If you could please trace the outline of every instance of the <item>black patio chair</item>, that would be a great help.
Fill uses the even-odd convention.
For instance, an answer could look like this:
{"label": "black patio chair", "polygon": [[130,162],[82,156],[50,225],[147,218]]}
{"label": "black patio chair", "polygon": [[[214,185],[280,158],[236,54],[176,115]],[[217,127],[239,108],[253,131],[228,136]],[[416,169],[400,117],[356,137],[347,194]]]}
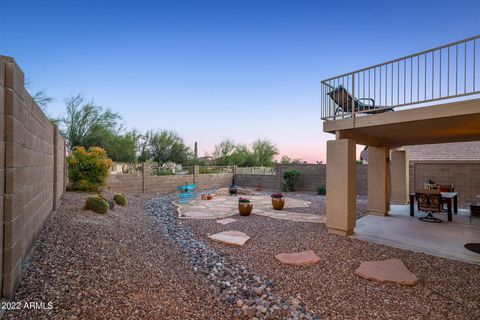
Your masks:
{"label": "black patio chair", "polygon": [[327,93],[334,102],[338,106],[335,111],[334,118],[336,117],[338,112],[341,111],[349,113],[352,113],[352,104],[354,107],[353,111],[358,112],[365,112],[373,114],[382,113],[388,111],[393,111],[393,107],[388,107],[376,105],[375,100],[371,98],[354,98],[350,92],[346,88],[340,85]]}
{"label": "black patio chair", "polygon": [[426,216],[419,218],[420,220],[428,222],[433,222],[438,223],[443,221],[433,216],[432,213],[439,213],[443,211],[442,198],[441,193],[439,189],[419,189],[415,191],[418,203],[418,210],[427,212]]}

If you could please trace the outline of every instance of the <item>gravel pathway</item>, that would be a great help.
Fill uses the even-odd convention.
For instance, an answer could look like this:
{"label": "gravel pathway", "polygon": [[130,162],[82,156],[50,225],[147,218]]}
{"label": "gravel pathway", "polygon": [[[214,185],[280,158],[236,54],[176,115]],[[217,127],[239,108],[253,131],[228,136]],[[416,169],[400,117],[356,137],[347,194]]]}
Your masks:
{"label": "gravel pathway", "polygon": [[[294,296],[303,301],[311,313],[318,315],[323,319],[480,319],[480,267],[464,263],[329,234],[323,225],[279,220],[253,215],[246,217],[232,216],[239,221],[223,227],[214,221],[198,220],[186,220],[200,240],[208,241],[205,235],[227,230],[238,230],[252,237],[243,247],[230,247],[211,242],[212,246],[219,252],[228,256],[239,264],[243,265],[275,283],[277,292]],[[366,280],[355,275],[354,271],[362,261],[387,259],[400,258],[408,268],[420,278],[419,283],[413,287],[388,284],[381,284]],[[282,252],[295,252],[312,249],[322,260],[313,267],[293,267],[282,265],[274,259],[275,255]]]}
{"label": "gravel pathway", "polygon": [[78,209],[84,202],[85,194],[74,193],[70,192],[64,195],[60,209],[50,217],[32,254],[25,276],[16,293],[15,302],[53,302],[53,310],[11,310],[6,313],[6,319],[223,319],[231,319],[234,309],[230,304],[222,303],[217,294],[210,290],[203,276],[197,274],[188,266],[180,251],[166,239],[152,217],[146,214],[144,206],[147,199],[130,195],[128,205],[124,208],[116,206],[115,211],[102,215]]}
{"label": "gravel pathway", "polygon": [[209,241],[199,241],[193,234],[188,226],[181,220],[176,218],[175,209],[171,203],[176,198],[173,196],[163,196],[151,200],[147,205],[147,211],[155,217],[163,232],[173,244],[180,248],[187,259],[191,268],[196,272],[204,276],[209,281],[211,290],[218,293],[221,300],[237,307],[235,316],[251,319],[275,319],[279,318],[294,319],[316,319],[304,305],[300,297],[294,297],[287,294],[281,295],[277,294],[274,283],[237,263],[232,263],[228,256],[219,254],[208,245]]}
{"label": "gravel pathway", "polygon": [[[16,302],[53,302],[53,310],[11,310],[6,313],[6,319],[210,319],[275,318],[372,319],[480,319],[480,267],[463,263],[328,234],[324,225],[279,220],[253,215],[248,217],[234,216],[238,221],[224,227],[213,220],[177,220],[171,203],[173,196],[141,197],[129,196],[129,204],[105,215],[101,215],[78,209],[86,194],[67,193],[58,212],[51,216],[32,253],[24,277],[15,297]],[[398,258],[421,279],[418,285],[410,287],[375,283],[354,275],[354,271],[363,260]],[[281,265],[274,258],[275,254],[313,249],[322,260],[316,265],[304,268]],[[231,229],[244,232],[253,237],[242,247],[231,247],[207,240],[206,235]],[[310,202],[315,196],[320,207],[322,197],[302,194],[292,194]]]}

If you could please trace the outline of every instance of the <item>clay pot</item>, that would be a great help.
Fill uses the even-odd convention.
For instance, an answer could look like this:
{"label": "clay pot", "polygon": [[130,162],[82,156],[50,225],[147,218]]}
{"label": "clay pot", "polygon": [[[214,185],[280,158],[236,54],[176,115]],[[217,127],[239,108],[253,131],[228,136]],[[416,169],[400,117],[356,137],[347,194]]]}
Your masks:
{"label": "clay pot", "polygon": [[208,200],[212,200],[213,198],[213,196],[211,195],[207,195],[206,198]]}
{"label": "clay pot", "polygon": [[283,197],[281,198],[271,198],[272,202],[273,209],[278,210],[282,210],[284,207],[285,203],[285,199]]}
{"label": "clay pot", "polygon": [[238,208],[240,215],[245,216],[249,216],[251,213],[253,209],[253,203],[249,202],[250,203],[238,203]]}

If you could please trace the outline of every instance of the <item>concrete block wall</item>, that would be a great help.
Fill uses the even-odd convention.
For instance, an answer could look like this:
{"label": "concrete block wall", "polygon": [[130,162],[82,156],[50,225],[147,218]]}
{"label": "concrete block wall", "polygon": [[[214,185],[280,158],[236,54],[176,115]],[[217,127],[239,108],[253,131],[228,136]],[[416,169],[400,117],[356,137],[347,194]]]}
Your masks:
{"label": "concrete block wall", "polygon": [[194,170],[196,174],[184,175],[178,175],[156,176],[148,174],[150,171],[147,166],[144,170],[145,174],[122,174],[118,173],[109,175],[107,182],[107,188],[113,191],[133,193],[169,193],[176,192],[178,186],[186,184],[195,183],[197,184],[199,189],[205,189],[225,187],[229,186],[232,180],[233,174],[229,173],[225,174],[198,174],[199,170]]}
{"label": "concrete block wall", "polygon": [[[297,170],[301,172],[300,178],[296,188],[299,191],[306,191],[317,192],[320,186],[326,186],[326,164],[277,164],[275,169],[276,175],[263,175],[237,174],[237,179],[236,183],[240,186],[254,188],[257,184],[261,185],[262,189],[269,190],[282,190],[283,182],[283,175],[285,171],[292,169]],[[368,171],[367,165],[357,165],[356,168],[357,179],[356,188],[358,195],[367,195],[367,169]]]}
{"label": "concrete block wall", "polygon": [[475,199],[476,195],[480,195],[480,161],[472,162],[434,162],[418,161],[416,162],[411,162],[409,167],[410,175],[410,192],[415,192],[415,189],[423,188],[425,182],[426,182],[430,179],[439,184],[453,184],[456,192],[458,192],[459,200],[468,202]]}
{"label": "concrete block wall", "polygon": [[0,153],[4,153],[0,165],[2,184],[6,187],[2,190],[2,218],[3,222],[2,235],[2,271],[2,296],[11,299],[22,276],[22,265],[34,242],[38,237],[50,213],[55,209],[64,189],[64,161],[65,151],[63,139],[25,89],[23,72],[12,58],[0,56],[0,112],[2,134],[0,134]]}

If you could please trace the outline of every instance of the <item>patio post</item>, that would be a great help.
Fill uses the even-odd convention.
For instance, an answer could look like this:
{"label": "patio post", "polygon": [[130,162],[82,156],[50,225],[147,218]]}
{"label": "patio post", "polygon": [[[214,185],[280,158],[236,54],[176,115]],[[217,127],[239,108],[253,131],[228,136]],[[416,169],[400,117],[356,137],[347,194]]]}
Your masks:
{"label": "patio post", "polygon": [[402,150],[391,150],[391,177],[392,181],[391,186],[391,199],[392,203],[396,204],[403,205],[407,204],[409,200],[409,169],[408,160],[406,155],[406,151]]}
{"label": "patio post", "polygon": [[389,152],[389,147],[375,147],[369,146],[368,153],[368,211],[370,214],[387,216],[390,209],[390,175]]}
{"label": "patio post", "polygon": [[356,205],[356,166],[355,162],[356,154],[356,141],[349,139],[340,139],[338,140],[327,141],[327,154],[326,177],[327,202],[326,206],[327,222],[327,226],[328,232],[340,235],[347,236],[353,234],[355,225]]}

